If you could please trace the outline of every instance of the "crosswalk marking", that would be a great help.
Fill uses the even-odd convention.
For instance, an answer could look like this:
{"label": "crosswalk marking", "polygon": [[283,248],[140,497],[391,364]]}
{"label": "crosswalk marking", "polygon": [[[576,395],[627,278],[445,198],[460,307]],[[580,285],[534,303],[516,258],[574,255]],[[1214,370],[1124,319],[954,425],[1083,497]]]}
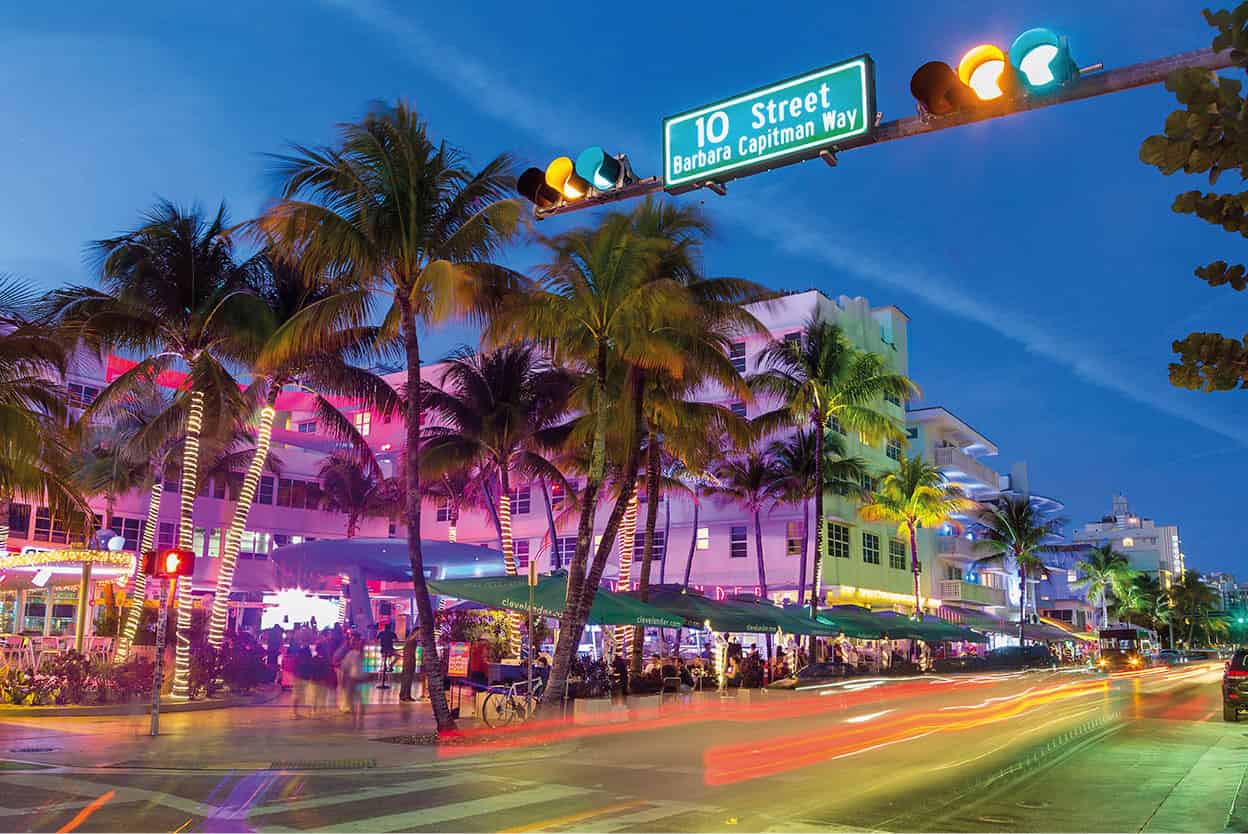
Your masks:
{"label": "crosswalk marking", "polygon": [[[451,803],[420,809],[362,819],[341,822],[326,826],[337,832],[389,832],[420,826],[431,826],[475,816],[498,812],[595,792],[591,789],[560,785],[549,785],[466,801]],[[262,824],[258,827],[260,831],[285,832],[296,830],[285,826],[267,826]]]}
{"label": "crosswalk marking", "polygon": [[596,822],[575,825],[574,830],[586,834],[608,834],[630,826],[655,822],[678,814],[699,811],[708,811],[706,807],[688,803],[660,801],[655,800],[654,807],[623,815],[614,815]]}
{"label": "crosswalk marking", "polygon": [[[213,806],[160,791],[75,779],[63,776],[46,774],[23,774],[9,773],[0,778],[0,784],[15,784],[80,796],[96,797],[110,790],[115,790],[115,804],[137,801],[147,801],[198,816],[210,816],[218,809]],[[19,813],[30,813],[33,809],[24,809]]]}
{"label": "crosswalk marking", "polygon": [[[420,779],[386,786],[368,787],[336,794],[302,799],[280,800],[246,809],[240,809],[232,816],[243,817],[254,817],[380,798],[471,784],[472,780],[460,775]],[[494,778],[476,776],[477,781],[483,778],[491,780]]]}

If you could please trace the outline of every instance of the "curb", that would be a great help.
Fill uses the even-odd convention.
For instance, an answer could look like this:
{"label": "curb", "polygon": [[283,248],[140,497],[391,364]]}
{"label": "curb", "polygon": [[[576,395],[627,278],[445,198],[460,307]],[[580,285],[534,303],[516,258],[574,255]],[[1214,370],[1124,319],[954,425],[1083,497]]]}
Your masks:
{"label": "curb", "polygon": [[[96,706],[69,705],[55,706],[0,706],[0,720],[9,717],[63,717],[86,716],[123,716],[150,714],[151,702],[132,701],[127,703]],[[280,697],[281,689],[244,696],[232,696],[207,700],[187,701],[161,700],[160,714],[211,710],[240,706],[252,706],[266,703]]]}

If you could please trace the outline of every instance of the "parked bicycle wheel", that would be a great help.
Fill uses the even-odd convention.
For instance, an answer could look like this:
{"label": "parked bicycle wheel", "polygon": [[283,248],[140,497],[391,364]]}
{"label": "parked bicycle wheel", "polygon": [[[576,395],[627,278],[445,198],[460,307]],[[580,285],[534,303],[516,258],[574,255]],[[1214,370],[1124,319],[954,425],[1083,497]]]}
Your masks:
{"label": "parked bicycle wheel", "polygon": [[509,693],[501,692],[490,692],[484,700],[482,707],[482,719],[488,727],[495,728],[507,726],[517,719],[523,711],[523,705],[518,706]]}

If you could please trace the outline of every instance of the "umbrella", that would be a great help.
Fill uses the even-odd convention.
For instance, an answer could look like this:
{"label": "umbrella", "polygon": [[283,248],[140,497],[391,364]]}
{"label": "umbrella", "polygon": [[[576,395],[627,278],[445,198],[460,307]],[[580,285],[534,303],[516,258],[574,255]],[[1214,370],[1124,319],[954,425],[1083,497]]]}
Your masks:
{"label": "umbrella", "polygon": [[[431,590],[440,595],[471,600],[496,608],[521,611],[529,610],[529,590],[526,576],[503,576],[466,579],[430,580],[428,584]],[[626,595],[599,590],[596,594],[587,623],[600,625],[648,626],[677,628],[687,625],[684,618]],[[533,592],[533,610],[536,615],[562,619],[566,598],[566,572],[556,573],[539,577]]]}
{"label": "umbrella", "polygon": [[773,624],[771,631],[779,630],[789,634],[811,635],[833,637],[840,633],[840,627],[810,618],[808,609],[790,609],[777,607],[769,602],[756,599],[737,597],[724,604],[745,610],[754,622]]}
{"label": "umbrella", "polygon": [[868,610],[862,607],[845,605],[820,610],[819,615],[820,620],[839,626],[842,632],[848,637],[867,639],[882,639],[888,637],[888,624],[876,617]]}
{"label": "umbrella", "polygon": [[890,626],[889,636],[905,639],[918,639],[927,642],[962,641],[973,642],[987,642],[983,636],[971,630],[925,615],[921,621],[893,611],[872,612],[875,616],[897,621],[896,626]]}

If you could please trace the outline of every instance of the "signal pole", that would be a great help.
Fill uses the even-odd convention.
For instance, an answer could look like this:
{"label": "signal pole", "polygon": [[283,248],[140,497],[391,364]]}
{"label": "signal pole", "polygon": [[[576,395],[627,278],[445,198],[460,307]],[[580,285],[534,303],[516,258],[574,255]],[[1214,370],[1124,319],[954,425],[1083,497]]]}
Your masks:
{"label": "signal pole", "polygon": [[[839,154],[846,151],[924,135],[948,129],[1164,82],[1172,71],[1189,68],[1216,71],[1233,65],[1230,49],[1218,53],[1206,48],[1108,70],[1103,70],[1083,75],[1066,86],[1043,95],[1009,98],[981,103],[971,110],[961,110],[946,116],[923,114],[880,123],[865,133],[811,149],[802,155],[787,158],[766,171],[819,157],[834,165]],[[607,191],[551,208],[534,210],[535,217],[539,220],[664,191],[676,195],[703,188],[711,188],[722,196],[725,192],[724,184],[714,181],[685,184],[668,189],[659,177],[650,177],[611,191]]]}

